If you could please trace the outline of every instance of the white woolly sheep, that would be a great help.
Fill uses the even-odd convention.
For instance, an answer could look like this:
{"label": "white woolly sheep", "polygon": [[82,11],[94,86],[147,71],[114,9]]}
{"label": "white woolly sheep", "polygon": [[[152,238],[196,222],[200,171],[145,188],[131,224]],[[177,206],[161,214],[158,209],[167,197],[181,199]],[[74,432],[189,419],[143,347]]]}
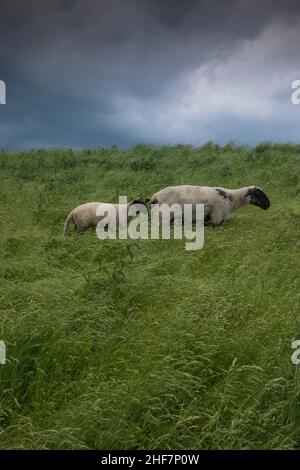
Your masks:
{"label": "white woolly sheep", "polygon": [[126,204],[115,204],[99,202],[91,202],[80,205],[70,212],[65,222],[64,226],[64,230],[63,234],[66,235],[68,228],[70,222],[72,221],[75,227],[78,232],[83,232],[90,228],[96,227],[98,223],[105,216],[98,216],[97,211],[100,205],[102,213],[109,213],[112,207],[114,207],[116,216],[116,226],[118,227],[119,223],[119,219],[124,220],[130,220],[133,216],[128,216],[128,211],[131,205],[136,204],[141,204],[146,206],[146,204],[150,199],[137,198]]}
{"label": "white woolly sheep", "polygon": [[228,189],[220,187],[182,185],[182,186],[167,187],[154,194],[151,199],[151,204],[166,204],[170,206],[176,203],[181,205],[182,209],[184,204],[204,204],[204,210],[205,224],[215,226],[220,225],[229,218],[231,214],[247,204],[253,204],[260,207],[265,210],[270,207],[270,202],[267,196],[259,186],[251,186],[238,189]]}

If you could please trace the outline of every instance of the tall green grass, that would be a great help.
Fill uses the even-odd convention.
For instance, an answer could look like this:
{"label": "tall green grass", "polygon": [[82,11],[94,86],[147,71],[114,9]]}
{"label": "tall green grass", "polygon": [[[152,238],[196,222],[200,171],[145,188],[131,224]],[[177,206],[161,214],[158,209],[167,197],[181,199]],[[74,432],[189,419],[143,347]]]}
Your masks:
{"label": "tall green grass", "polygon": [[[199,149],[189,146],[163,147],[139,146],[128,150],[108,149],[82,150],[38,150],[21,153],[0,152],[0,337],[7,345],[7,365],[0,365],[0,448],[179,449],[205,449],[300,448],[300,387],[299,368],[291,363],[291,341],[300,338],[300,273],[299,250],[300,210],[300,146],[265,143],[253,148],[229,144],[222,147],[209,143]],[[243,209],[219,229],[206,228],[204,249],[186,253],[183,240],[99,241],[94,232],[62,238],[63,223],[68,212],[78,204],[93,200],[117,202],[119,195],[148,197],[161,188],[174,184],[220,185],[226,187],[239,187],[253,184],[260,185],[270,197],[272,205],[266,213],[253,205]]]}

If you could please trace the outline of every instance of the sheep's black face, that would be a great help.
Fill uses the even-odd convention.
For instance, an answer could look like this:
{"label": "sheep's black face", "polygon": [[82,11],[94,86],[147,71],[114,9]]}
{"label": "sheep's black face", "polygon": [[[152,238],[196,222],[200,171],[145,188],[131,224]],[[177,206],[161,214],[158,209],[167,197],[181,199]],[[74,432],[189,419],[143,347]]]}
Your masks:
{"label": "sheep's black face", "polygon": [[146,198],[146,199],[142,197],[141,197],[134,199],[132,202],[132,204],[139,204],[143,205],[147,207],[147,203],[151,200],[148,198]]}
{"label": "sheep's black face", "polygon": [[146,199],[142,197],[138,197],[140,198],[136,198],[128,205],[137,205],[144,206],[144,210],[138,211],[136,211],[136,214],[138,214],[142,212],[145,213],[149,212],[148,211],[147,203],[151,200],[147,198]]}
{"label": "sheep's black face", "polygon": [[262,209],[267,210],[270,206],[270,202],[266,194],[258,187],[254,187],[249,190],[250,202],[250,203],[262,208]]}

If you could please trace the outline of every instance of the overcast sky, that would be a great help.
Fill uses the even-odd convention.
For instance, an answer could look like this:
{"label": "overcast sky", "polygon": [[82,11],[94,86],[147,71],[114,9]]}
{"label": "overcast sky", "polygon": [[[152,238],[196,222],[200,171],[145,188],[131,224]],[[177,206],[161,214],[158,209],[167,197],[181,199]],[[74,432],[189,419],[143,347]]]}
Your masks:
{"label": "overcast sky", "polygon": [[291,103],[291,82],[300,78],[300,5],[299,0],[84,0],[0,0],[0,79],[7,83],[7,105],[0,105],[0,149],[25,149],[37,147],[89,147],[117,145],[190,143],[196,146],[212,139],[222,144],[231,140],[252,144],[265,140],[286,141],[300,141],[300,107]]}

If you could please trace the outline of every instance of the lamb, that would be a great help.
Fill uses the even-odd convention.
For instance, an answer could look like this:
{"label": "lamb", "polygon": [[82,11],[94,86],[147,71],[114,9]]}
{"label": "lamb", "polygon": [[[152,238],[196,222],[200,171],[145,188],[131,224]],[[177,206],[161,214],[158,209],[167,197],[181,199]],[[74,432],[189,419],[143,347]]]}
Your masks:
{"label": "lamb", "polygon": [[104,216],[97,216],[97,209],[101,206],[102,211],[108,213],[113,206],[116,214],[116,226],[118,227],[119,223],[119,219],[129,221],[133,216],[128,216],[128,211],[131,205],[136,204],[141,204],[147,207],[147,203],[149,199],[140,198],[136,198],[127,204],[114,204],[99,202],[91,202],[80,205],[71,211],[66,220],[64,226],[64,230],[63,234],[66,235],[68,228],[70,222],[72,221],[75,227],[78,232],[83,232],[90,228],[96,227],[98,223]]}
{"label": "lamb", "polygon": [[154,194],[151,199],[151,204],[166,204],[170,206],[175,203],[180,204],[183,210],[183,204],[204,204],[204,210],[205,224],[215,227],[220,225],[229,218],[231,214],[246,205],[253,204],[265,210],[270,207],[270,202],[267,196],[259,186],[250,186],[237,189],[229,189],[218,187],[182,185],[182,186],[167,187]]}

